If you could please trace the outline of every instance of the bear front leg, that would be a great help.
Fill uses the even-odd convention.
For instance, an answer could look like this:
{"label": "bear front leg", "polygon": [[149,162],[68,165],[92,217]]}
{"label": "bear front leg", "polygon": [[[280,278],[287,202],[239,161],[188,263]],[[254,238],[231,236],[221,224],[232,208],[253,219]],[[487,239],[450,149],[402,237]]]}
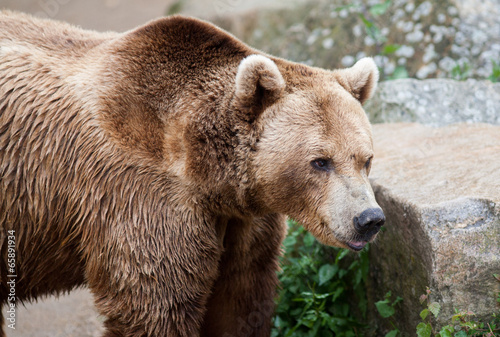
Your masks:
{"label": "bear front leg", "polygon": [[[214,282],[217,277],[221,248],[217,240],[214,226],[206,220],[185,212],[179,217],[172,210],[154,213],[165,217],[146,223],[136,223],[143,218],[136,217],[136,222],[132,225],[117,225],[94,237],[100,241],[86,251],[87,257],[87,277],[89,286],[94,295],[96,306],[101,315],[107,317],[105,337],[198,337],[206,308],[206,304]],[[102,247],[99,251],[94,247]]]}
{"label": "bear front leg", "polygon": [[278,281],[276,273],[279,267],[279,257],[281,253],[281,244],[286,234],[286,227],[285,218],[280,215],[272,215],[246,223],[242,221],[234,220],[228,223],[224,241],[224,252],[221,258],[220,269],[220,275],[214,285],[213,293],[209,300],[204,322],[201,331],[201,337],[270,337],[271,320],[274,310]]}

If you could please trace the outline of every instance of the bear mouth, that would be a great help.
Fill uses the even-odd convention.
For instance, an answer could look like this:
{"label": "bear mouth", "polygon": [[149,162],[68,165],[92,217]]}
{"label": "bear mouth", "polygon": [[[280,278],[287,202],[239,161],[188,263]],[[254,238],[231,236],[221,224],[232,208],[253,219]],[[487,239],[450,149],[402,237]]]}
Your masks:
{"label": "bear mouth", "polygon": [[362,250],[366,245],[369,242],[365,241],[350,241],[345,244],[352,250],[358,252]]}
{"label": "bear mouth", "polygon": [[354,236],[344,241],[345,245],[350,249],[357,252],[361,251],[368,243],[373,241],[376,237],[379,231],[379,227],[371,230],[366,233],[361,233],[357,232]]}

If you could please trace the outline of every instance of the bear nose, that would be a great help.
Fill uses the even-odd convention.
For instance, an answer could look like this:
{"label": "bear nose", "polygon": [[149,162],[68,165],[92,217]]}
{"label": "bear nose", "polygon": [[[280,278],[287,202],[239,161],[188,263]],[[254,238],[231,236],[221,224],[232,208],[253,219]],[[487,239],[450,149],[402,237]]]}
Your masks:
{"label": "bear nose", "polygon": [[370,208],[365,210],[358,216],[353,218],[354,227],[359,233],[364,234],[370,231],[377,232],[380,228],[380,227],[384,225],[385,221],[385,217],[382,209],[378,208]]}

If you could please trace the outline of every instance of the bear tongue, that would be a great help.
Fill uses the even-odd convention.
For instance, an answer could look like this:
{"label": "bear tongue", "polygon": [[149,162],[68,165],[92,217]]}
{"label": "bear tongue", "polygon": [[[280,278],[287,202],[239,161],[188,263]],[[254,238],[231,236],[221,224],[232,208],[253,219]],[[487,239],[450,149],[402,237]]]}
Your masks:
{"label": "bear tongue", "polygon": [[364,246],[368,243],[365,241],[352,241],[347,243],[347,245],[352,249],[356,251],[359,251],[364,248]]}

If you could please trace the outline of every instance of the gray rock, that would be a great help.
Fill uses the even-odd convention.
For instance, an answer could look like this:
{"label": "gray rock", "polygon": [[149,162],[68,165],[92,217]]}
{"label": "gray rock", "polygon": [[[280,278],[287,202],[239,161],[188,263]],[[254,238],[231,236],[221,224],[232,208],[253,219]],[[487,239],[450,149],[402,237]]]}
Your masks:
{"label": "gray rock", "polygon": [[[349,65],[354,61],[366,55],[377,55],[376,62],[381,70],[382,78],[416,77],[421,79],[439,77],[463,79],[468,78],[493,78],[493,70],[500,57],[500,2],[493,0],[479,2],[472,0],[445,0],[441,1],[399,0],[391,1],[386,11],[373,9],[377,1],[363,0],[348,1],[342,0],[295,0],[295,6],[286,9],[266,6],[253,7],[253,13],[233,11],[212,19],[251,45],[268,53],[296,61],[325,68],[336,68]],[[368,27],[362,17],[370,22]]]}
{"label": "gray rock", "polygon": [[[496,295],[500,290],[500,284],[492,274],[500,272],[500,126],[481,124],[460,124],[439,128],[410,123],[395,123],[373,125],[375,152],[371,180],[378,202],[384,210],[387,218],[386,229],[370,249],[371,260],[370,279],[368,284],[369,304],[380,300],[388,290],[404,299],[394,317],[399,329],[413,336],[417,325],[420,320],[419,313],[423,308],[418,297],[425,292],[426,285],[432,289],[431,300],[441,304],[442,309],[435,324],[439,327],[450,323],[455,309],[474,312],[478,318],[488,320],[493,312],[497,312]],[[381,320],[373,315],[372,320]]]}
{"label": "gray rock", "polygon": [[475,123],[486,123],[500,125],[500,83],[493,83],[489,81],[478,81],[470,79],[462,82],[445,79],[430,79],[421,81],[412,79],[400,79],[380,83],[375,96],[368,102],[366,109],[371,121],[375,123],[386,122],[416,122],[433,126],[442,126],[460,122]]}

